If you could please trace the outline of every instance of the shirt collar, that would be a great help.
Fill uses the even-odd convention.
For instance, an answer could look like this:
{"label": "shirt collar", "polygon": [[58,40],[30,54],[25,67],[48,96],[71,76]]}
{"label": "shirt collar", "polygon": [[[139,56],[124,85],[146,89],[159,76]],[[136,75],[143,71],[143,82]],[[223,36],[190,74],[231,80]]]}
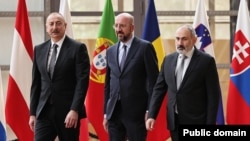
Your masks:
{"label": "shirt collar", "polygon": [[125,43],[121,42],[120,47],[122,47],[124,45],[128,46],[127,47],[127,48],[131,48],[130,47],[134,38],[134,36]]}
{"label": "shirt collar", "polygon": [[54,43],[58,45],[59,49],[61,47],[66,36],[65,34],[62,39],[61,39],[57,42],[53,42],[51,39],[51,45],[55,44]]}
{"label": "shirt collar", "polygon": [[191,47],[193,48],[184,55],[188,58],[191,58],[193,54],[194,50],[194,47]]}

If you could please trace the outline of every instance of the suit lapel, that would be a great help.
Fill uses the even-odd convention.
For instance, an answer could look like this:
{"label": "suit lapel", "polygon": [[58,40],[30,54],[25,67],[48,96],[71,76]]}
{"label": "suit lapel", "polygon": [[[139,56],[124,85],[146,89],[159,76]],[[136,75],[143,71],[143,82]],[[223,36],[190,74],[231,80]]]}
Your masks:
{"label": "suit lapel", "polygon": [[56,74],[56,71],[60,69],[57,68],[60,66],[62,66],[63,62],[64,61],[66,56],[68,55],[66,54],[70,51],[69,50],[70,45],[69,38],[66,36],[61,47],[57,60],[54,68],[54,74]]}
{"label": "suit lapel", "polygon": [[133,57],[135,53],[136,53],[139,48],[138,45],[139,47],[138,42],[138,40],[135,36],[133,40],[130,48],[125,61],[124,68],[122,71],[123,73],[124,69],[125,71],[128,64]]}
{"label": "suit lapel", "polygon": [[120,43],[117,43],[112,47],[111,48],[112,51],[110,55],[114,56],[110,58],[112,59],[113,57],[114,59],[114,63],[115,63],[113,67],[114,71],[116,71],[120,73],[121,72],[119,66],[119,56],[118,58],[119,54],[119,49]]}
{"label": "suit lapel", "polygon": [[185,83],[185,82],[188,78],[188,77],[192,71],[199,61],[200,60],[199,57],[199,53],[195,47],[195,49],[193,55],[191,59],[188,67],[186,71],[182,82]]}
{"label": "suit lapel", "polygon": [[114,53],[112,54],[116,56],[113,57],[115,58],[115,62],[116,70],[119,70],[119,73],[121,71],[119,65],[119,50],[120,42],[116,44],[115,43],[114,49]]}
{"label": "suit lapel", "polygon": [[[176,72],[175,74],[176,70],[177,63],[178,53],[175,53],[174,57],[173,55],[173,60],[176,60],[174,61],[170,61],[172,60],[168,61],[171,63],[170,66],[171,71],[169,72],[171,73],[170,76],[174,76],[170,79],[174,80],[170,82],[175,82],[174,85],[175,83],[175,87],[177,90],[176,79]],[[167,67],[169,67],[168,65]]]}
{"label": "suit lapel", "polygon": [[51,41],[49,40],[44,46],[42,50],[42,54],[44,54],[45,58],[44,56],[43,60],[40,61],[44,64],[41,65],[45,67],[42,68],[44,68],[44,72],[46,72],[48,78],[50,78],[48,71],[48,62],[49,54],[51,46]]}

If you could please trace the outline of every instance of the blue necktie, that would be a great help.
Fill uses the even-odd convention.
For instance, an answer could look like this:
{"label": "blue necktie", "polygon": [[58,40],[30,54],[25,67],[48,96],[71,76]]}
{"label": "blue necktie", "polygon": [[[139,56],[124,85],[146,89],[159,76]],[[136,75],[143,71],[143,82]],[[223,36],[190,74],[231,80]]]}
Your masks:
{"label": "blue necktie", "polygon": [[120,64],[120,70],[124,70],[123,69],[125,63],[127,50],[127,46],[125,45],[123,45],[123,51],[124,49],[123,53]]}

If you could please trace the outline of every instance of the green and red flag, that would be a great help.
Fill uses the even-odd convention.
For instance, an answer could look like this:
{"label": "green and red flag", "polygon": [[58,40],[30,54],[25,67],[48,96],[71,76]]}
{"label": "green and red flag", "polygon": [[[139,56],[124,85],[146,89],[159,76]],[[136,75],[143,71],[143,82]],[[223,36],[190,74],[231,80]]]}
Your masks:
{"label": "green and red flag", "polygon": [[115,17],[111,0],[106,0],[106,2],[103,13],[102,14],[101,22],[100,24],[98,37],[96,41],[96,47],[93,54],[93,58],[91,66],[90,75],[89,87],[85,103],[86,103],[86,107],[87,115],[89,122],[92,127],[93,130],[94,128],[95,133],[94,133],[97,138],[102,141],[108,141],[108,135],[106,131],[104,130],[102,122],[103,122],[104,112],[103,114],[104,108],[104,84],[106,73],[106,52],[107,48],[111,46],[118,41],[113,27],[114,23],[114,19]]}

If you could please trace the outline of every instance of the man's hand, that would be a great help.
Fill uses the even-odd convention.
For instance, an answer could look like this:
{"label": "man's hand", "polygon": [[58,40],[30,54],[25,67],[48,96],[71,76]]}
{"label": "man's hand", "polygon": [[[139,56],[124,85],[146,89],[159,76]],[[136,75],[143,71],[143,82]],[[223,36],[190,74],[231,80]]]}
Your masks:
{"label": "man's hand", "polygon": [[29,123],[30,128],[34,133],[35,128],[36,118],[35,116],[30,116]]}
{"label": "man's hand", "polygon": [[146,125],[146,129],[150,131],[152,131],[154,128],[155,123],[155,119],[151,118],[149,118],[148,120],[147,118]]}
{"label": "man's hand", "polygon": [[71,127],[76,128],[77,127],[78,119],[78,112],[74,111],[75,110],[70,110],[65,119],[65,128],[73,128]]}
{"label": "man's hand", "polygon": [[103,121],[103,126],[106,132],[108,132],[108,122],[106,118],[104,118]]}

